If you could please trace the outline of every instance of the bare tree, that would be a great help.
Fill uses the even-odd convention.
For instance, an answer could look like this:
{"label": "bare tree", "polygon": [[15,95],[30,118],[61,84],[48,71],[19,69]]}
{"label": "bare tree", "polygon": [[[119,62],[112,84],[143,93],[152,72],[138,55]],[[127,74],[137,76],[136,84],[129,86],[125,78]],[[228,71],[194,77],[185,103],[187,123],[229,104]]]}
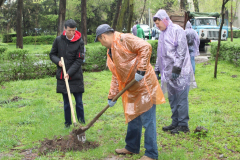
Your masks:
{"label": "bare tree", "polygon": [[17,13],[17,25],[16,29],[17,31],[17,39],[16,48],[20,48],[23,49],[23,42],[22,27],[22,16],[23,4],[23,0],[18,0]]}
{"label": "bare tree", "polygon": [[81,0],[81,22],[82,34],[83,40],[85,45],[87,45],[87,17],[86,13],[87,15],[86,6],[86,0]]}
{"label": "bare tree", "polygon": [[59,5],[59,12],[58,23],[58,27],[57,34],[58,36],[61,35],[64,29],[65,18],[66,10],[66,0],[60,0]]}
{"label": "bare tree", "polygon": [[117,25],[119,16],[122,3],[122,0],[118,0],[116,11],[112,26],[112,27],[115,31]]}
{"label": "bare tree", "polygon": [[218,43],[217,52],[215,62],[214,79],[215,78],[217,78],[217,70],[218,58],[220,46],[221,40],[221,35],[222,29],[224,22],[225,11],[225,7],[226,3],[230,0],[223,0],[221,12],[222,14],[222,20],[221,25],[219,30]]}
{"label": "bare tree", "polygon": [[144,5],[143,10],[140,17],[140,22],[141,24],[142,17],[145,10],[146,4],[146,0],[144,0]]}
{"label": "bare tree", "polygon": [[181,10],[187,10],[187,2],[188,4],[187,0],[180,0],[180,6]]}

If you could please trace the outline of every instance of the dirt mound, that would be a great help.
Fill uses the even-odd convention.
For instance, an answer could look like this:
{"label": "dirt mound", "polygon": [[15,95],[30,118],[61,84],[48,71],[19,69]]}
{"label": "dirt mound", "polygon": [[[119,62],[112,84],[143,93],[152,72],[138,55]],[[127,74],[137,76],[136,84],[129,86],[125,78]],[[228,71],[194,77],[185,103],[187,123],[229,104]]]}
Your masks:
{"label": "dirt mound", "polygon": [[49,152],[52,152],[56,150],[61,150],[59,151],[66,152],[71,150],[75,151],[79,151],[84,150],[93,149],[99,146],[100,145],[96,142],[91,142],[87,141],[84,143],[80,142],[75,135],[71,134],[63,137],[61,136],[56,136],[52,139],[54,140],[45,139],[45,140],[41,142],[41,145],[39,149],[39,153],[44,155]]}

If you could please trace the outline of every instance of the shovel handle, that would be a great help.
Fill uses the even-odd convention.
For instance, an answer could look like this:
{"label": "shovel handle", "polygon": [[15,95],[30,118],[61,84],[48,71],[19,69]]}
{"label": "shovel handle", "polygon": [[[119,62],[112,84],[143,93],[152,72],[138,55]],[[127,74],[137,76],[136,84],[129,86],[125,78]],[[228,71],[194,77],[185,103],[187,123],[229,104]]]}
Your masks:
{"label": "shovel handle", "polygon": [[[109,105],[107,105],[102,111],[98,113],[92,121],[85,127],[84,126],[84,131],[85,131],[91,127],[96,121],[109,107]],[[125,86],[125,88],[118,93],[113,99],[112,101],[114,102],[115,101],[127,90],[134,84],[137,82],[135,79],[133,80]]]}
{"label": "shovel handle", "polygon": [[[67,90],[69,101],[70,106],[71,110],[72,118],[73,116],[73,121],[74,125],[76,125],[76,121],[73,107],[71,95],[69,85],[67,77],[66,79],[64,78],[65,80]],[[64,76],[65,78],[66,74],[66,70],[64,60],[62,56],[61,58],[62,66],[64,74]]]}

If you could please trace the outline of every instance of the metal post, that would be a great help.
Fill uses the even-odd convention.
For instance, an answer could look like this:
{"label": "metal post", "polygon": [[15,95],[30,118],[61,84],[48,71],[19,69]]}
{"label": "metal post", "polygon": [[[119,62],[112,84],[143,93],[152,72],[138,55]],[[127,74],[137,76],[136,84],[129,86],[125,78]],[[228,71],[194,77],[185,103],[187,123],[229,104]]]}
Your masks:
{"label": "metal post", "polygon": [[233,32],[232,27],[233,19],[232,21],[233,16],[232,18],[232,11],[233,13],[232,8],[232,1],[234,0],[231,0],[231,24],[230,22],[231,28],[231,42],[233,42]]}

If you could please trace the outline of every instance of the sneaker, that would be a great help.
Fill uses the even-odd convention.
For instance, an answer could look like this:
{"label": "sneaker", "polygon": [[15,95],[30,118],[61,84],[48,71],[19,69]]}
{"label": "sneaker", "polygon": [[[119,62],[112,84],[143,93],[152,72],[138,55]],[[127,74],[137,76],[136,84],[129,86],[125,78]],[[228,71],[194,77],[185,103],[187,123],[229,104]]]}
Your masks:
{"label": "sneaker", "polygon": [[124,148],[122,149],[117,149],[114,151],[118,154],[126,155],[127,154],[133,154],[133,153]]}
{"label": "sneaker", "polygon": [[173,126],[171,123],[171,125],[163,127],[162,128],[163,131],[170,131],[176,128],[178,126]]}
{"label": "sneaker", "polygon": [[189,130],[188,126],[179,126],[175,128],[176,129],[171,130],[171,134],[179,134],[179,132],[183,132],[186,133],[191,131]]}
{"label": "sneaker", "polygon": [[156,160],[149,157],[145,156],[144,156],[139,159],[137,160]]}

